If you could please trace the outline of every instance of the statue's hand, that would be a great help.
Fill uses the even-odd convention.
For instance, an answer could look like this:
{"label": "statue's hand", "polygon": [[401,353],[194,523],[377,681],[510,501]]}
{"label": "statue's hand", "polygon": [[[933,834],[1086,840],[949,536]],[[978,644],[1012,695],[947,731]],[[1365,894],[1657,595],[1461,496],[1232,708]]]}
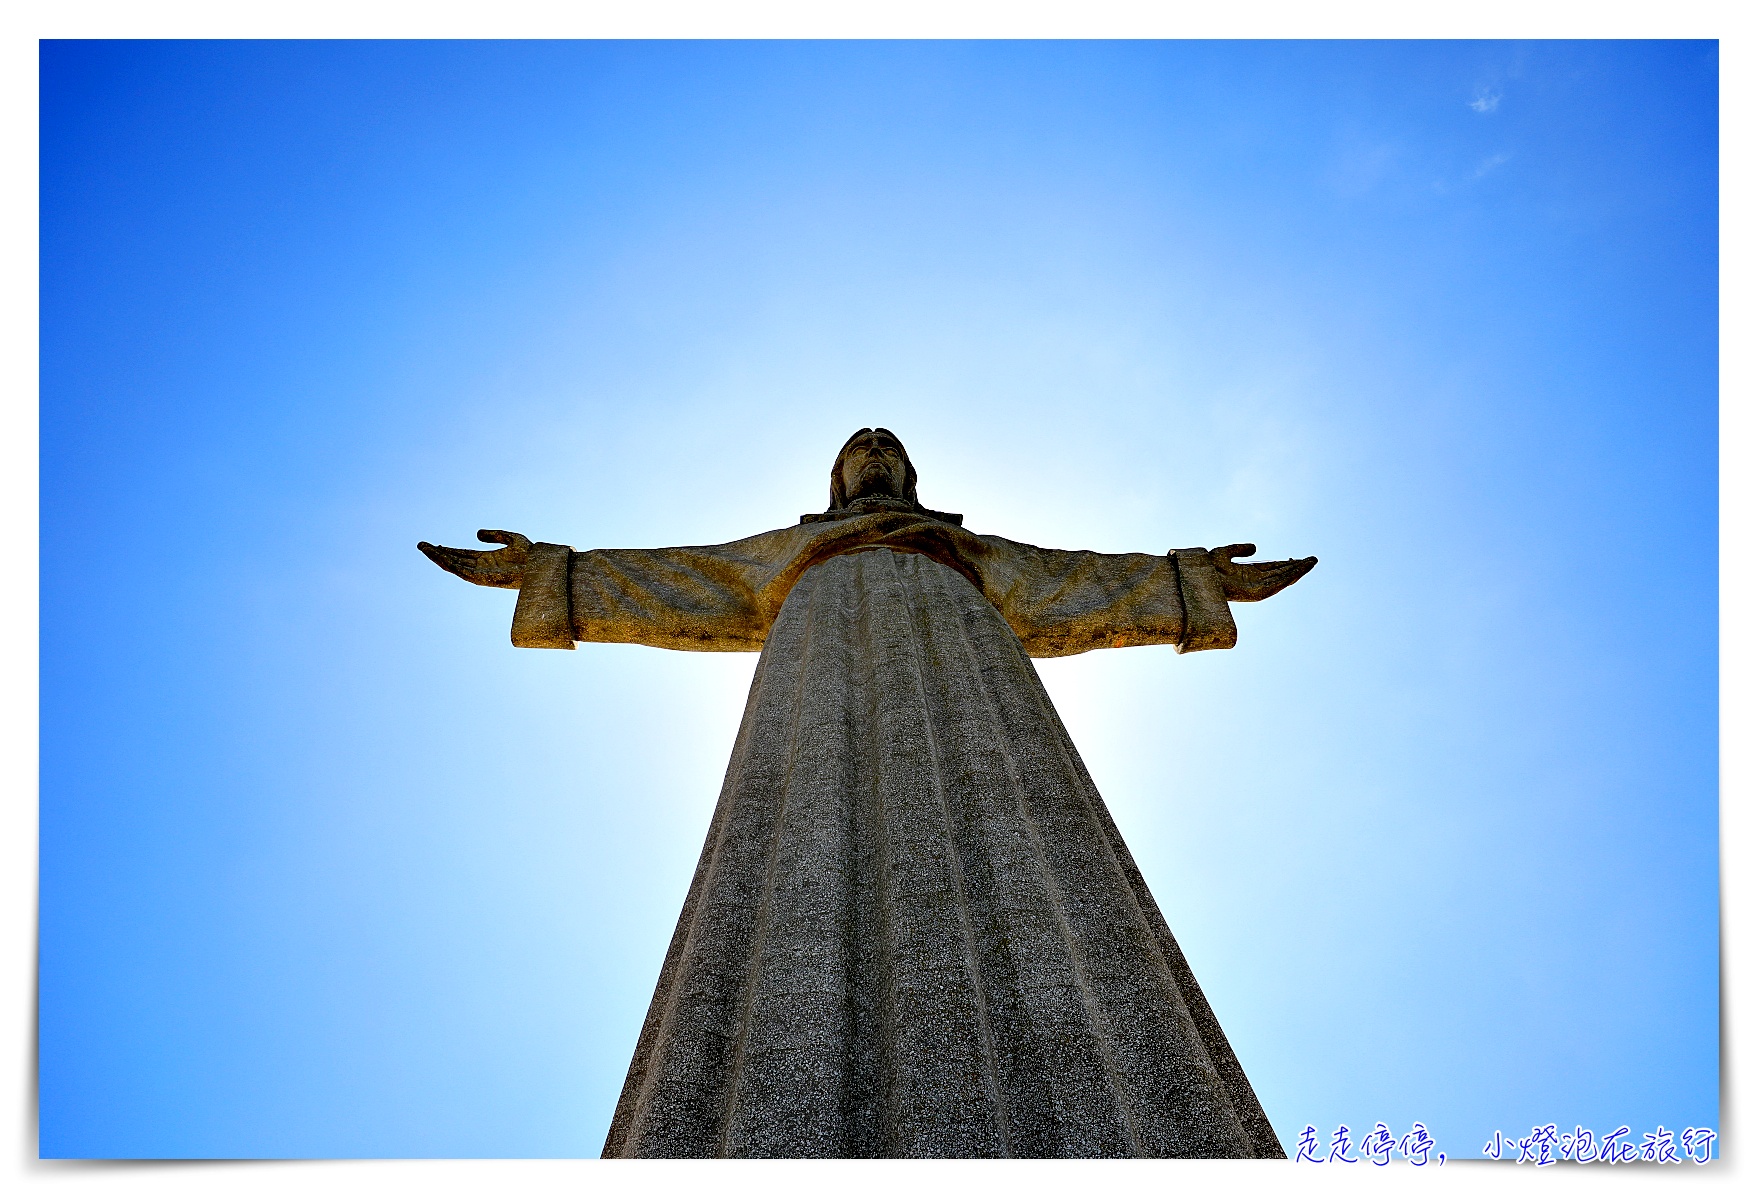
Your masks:
{"label": "statue's hand", "polygon": [[423,541],[418,543],[418,548],[440,567],[478,585],[515,589],[520,589],[532,542],[519,533],[486,529],[478,531],[478,540],[505,545],[506,549],[483,551],[459,549],[436,545]]}
{"label": "statue's hand", "polygon": [[1256,545],[1245,543],[1225,546],[1210,550],[1209,556],[1222,580],[1225,597],[1231,601],[1258,601],[1269,597],[1297,581],[1312,569],[1318,559],[1314,557],[1270,562],[1233,562],[1234,556],[1248,556],[1256,552]]}

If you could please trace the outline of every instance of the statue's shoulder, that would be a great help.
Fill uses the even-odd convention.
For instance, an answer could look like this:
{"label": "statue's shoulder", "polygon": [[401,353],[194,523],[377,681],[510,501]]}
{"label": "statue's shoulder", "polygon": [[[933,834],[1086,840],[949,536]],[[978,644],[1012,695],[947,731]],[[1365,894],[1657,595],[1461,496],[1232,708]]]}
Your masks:
{"label": "statue's shoulder", "polygon": [[963,526],[963,514],[943,512],[896,500],[875,501],[859,501],[847,508],[834,509],[823,512],[803,514],[800,518],[801,525],[840,521],[893,511],[911,514],[959,527]]}

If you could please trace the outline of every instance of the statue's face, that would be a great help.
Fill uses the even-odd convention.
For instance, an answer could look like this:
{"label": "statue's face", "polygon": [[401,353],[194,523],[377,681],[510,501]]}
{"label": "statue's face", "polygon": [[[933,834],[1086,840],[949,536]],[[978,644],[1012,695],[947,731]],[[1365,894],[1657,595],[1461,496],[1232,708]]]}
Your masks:
{"label": "statue's face", "polygon": [[842,460],[842,480],[848,501],[876,495],[900,498],[904,496],[907,484],[906,460],[902,448],[896,441],[882,433],[872,432],[861,436],[847,447]]}

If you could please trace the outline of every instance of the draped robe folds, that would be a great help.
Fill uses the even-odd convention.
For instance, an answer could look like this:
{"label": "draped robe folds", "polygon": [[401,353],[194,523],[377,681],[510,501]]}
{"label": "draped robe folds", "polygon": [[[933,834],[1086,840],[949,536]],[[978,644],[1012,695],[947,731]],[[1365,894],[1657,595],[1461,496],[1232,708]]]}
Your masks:
{"label": "draped robe folds", "polygon": [[1236,635],[1219,577],[1205,550],[1123,555],[1047,550],[969,531],[922,512],[885,511],[803,524],[714,547],[579,552],[542,542],[532,547],[514,616],[515,645],[571,649],[576,640],[762,653],[716,811],[603,1149],[606,1157],[1281,1157],[1284,1152],[1028,658],[1143,644],[1228,648]]}

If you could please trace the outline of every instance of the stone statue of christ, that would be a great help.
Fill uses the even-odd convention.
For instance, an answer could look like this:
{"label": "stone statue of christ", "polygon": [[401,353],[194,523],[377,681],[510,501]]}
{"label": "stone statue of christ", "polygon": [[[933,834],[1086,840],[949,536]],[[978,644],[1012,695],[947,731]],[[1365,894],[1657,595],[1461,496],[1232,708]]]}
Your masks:
{"label": "stone statue of christ", "polygon": [[1237,638],[1229,603],[1264,599],[1303,577],[1317,559],[1247,564],[1251,544],[1143,555],[1051,550],[964,530],[960,516],[923,508],[905,447],[886,429],[861,429],[840,450],[830,474],[830,508],[789,527],[717,546],[583,552],[491,529],[478,534],[498,551],[419,545],[440,567],[480,585],[518,589],[511,640],[520,647],[573,649],[576,641],[631,642],[671,649],[762,652],[724,783],[603,1150],[606,1157],[1282,1157],[1279,1141],[1029,660],[1152,643],[1188,651],[1231,647]]}

